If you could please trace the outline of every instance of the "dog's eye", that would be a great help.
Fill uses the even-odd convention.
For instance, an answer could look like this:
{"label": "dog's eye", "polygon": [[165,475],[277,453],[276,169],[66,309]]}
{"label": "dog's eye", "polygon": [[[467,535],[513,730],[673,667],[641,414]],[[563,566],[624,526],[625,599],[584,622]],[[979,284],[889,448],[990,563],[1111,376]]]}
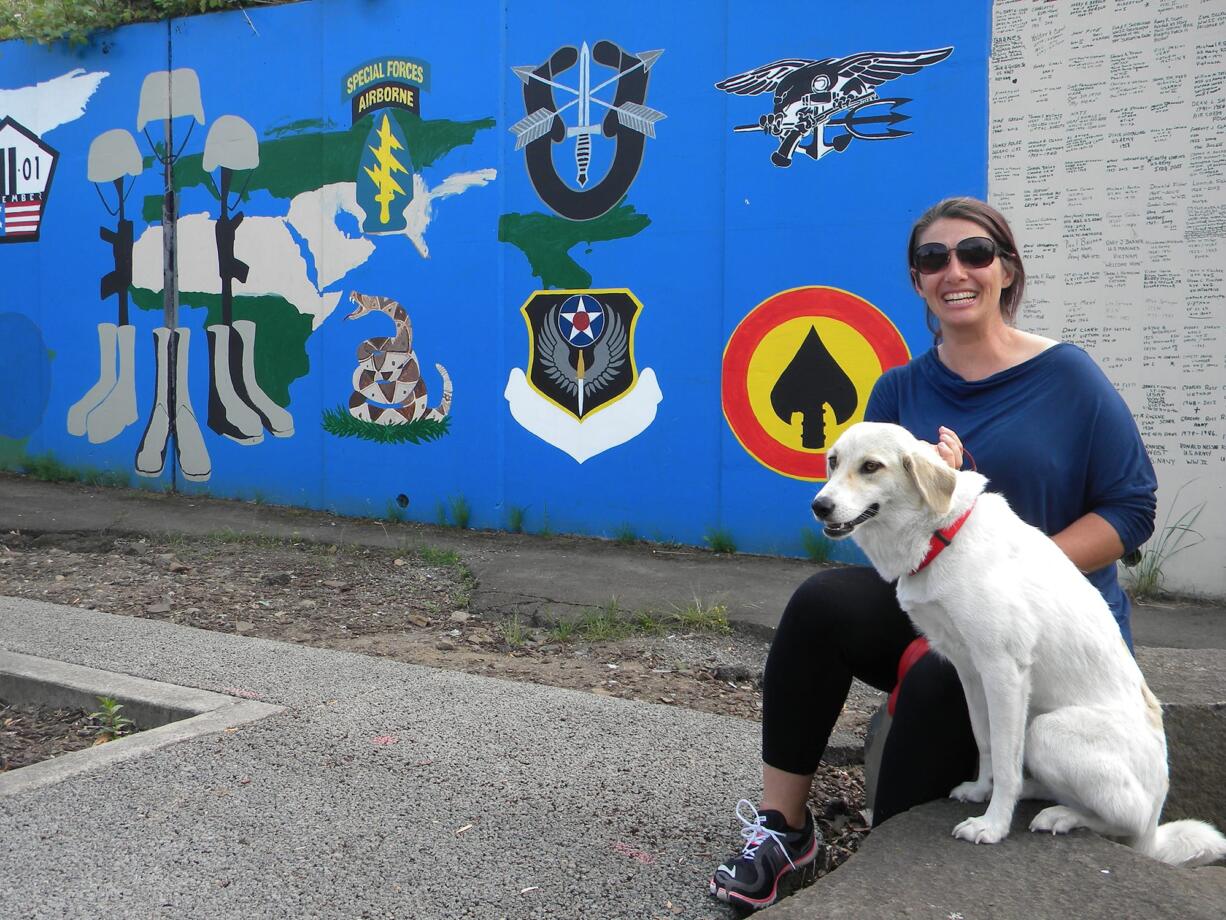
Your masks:
{"label": "dog's eye", "polygon": [[866,460],[861,467],[861,472],[867,474],[874,473],[882,468],[882,463],[872,460]]}
{"label": "dog's eye", "polygon": [[828,458],[827,466],[829,471],[832,471],[837,468],[838,460],[836,456],[831,455]]}

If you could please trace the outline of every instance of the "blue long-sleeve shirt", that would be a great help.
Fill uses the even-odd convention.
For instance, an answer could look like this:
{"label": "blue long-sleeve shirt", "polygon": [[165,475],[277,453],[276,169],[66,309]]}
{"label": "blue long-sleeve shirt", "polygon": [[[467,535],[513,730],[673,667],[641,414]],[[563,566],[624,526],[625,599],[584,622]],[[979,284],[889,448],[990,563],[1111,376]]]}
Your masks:
{"label": "blue long-sleeve shirt", "polygon": [[[923,440],[936,442],[940,425],[954,430],[974,459],[977,470],[989,478],[988,490],[1003,494],[1019,517],[1052,536],[1091,511],[1103,517],[1117,532],[1127,554],[1140,546],[1154,531],[1157,480],[1129,408],[1091,357],[1077,346],[1063,342],[1018,365],[978,381],[968,382],[944,366],[933,348],[905,365],[887,371],[876,383],[866,406],[865,420],[898,423]],[[1086,575],[1104,596],[1131,648],[1130,605],[1113,564]]]}

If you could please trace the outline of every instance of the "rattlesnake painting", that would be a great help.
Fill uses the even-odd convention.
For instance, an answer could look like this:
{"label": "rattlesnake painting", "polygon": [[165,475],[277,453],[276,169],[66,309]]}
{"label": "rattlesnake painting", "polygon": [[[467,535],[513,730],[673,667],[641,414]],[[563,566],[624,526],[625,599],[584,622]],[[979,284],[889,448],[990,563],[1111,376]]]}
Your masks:
{"label": "rattlesnake painting", "polygon": [[349,400],[349,413],[357,419],[383,425],[405,424],[422,419],[441,421],[448,416],[452,399],[452,382],[446,370],[441,364],[434,364],[443,381],[443,395],[437,407],[427,408],[427,391],[412,344],[412,327],[407,313],[399,303],[386,297],[362,294],[354,291],[349,299],[358,306],[345,319],[352,320],[377,312],[385,313],[396,325],[396,337],[377,337],[365,339],[356,351],[358,363],[353,375],[353,391]]}

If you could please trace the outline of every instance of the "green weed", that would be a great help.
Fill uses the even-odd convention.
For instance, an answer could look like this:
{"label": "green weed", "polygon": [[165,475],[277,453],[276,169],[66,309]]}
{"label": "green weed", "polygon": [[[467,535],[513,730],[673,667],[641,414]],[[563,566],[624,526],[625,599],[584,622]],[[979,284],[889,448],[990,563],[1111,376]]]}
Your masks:
{"label": "green weed", "polygon": [[28,455],[21,459],[13,461],[9,468],[32,478],[45,482],[83,482],[87,486],[103,486],[109,488],[125,488],[131,485],[131,478],[128,473],[115,470],[97,470],[90,466],[70,466],[56,459],[54,454],[46,454]]}
{"label": "green weed", "polygon": [[81,472],[60,462],[51,452],[43,454],[27,456],[19,465],[20,471],[37,480],[49,482],[76,482],[82,479]]}
{"label": "green weed", "polygon": [[833,542],[820,533],[807,528],[802,530],[801,537],[806,555],[812,561],[819,564],[828,562],[833,548]]}
{"label": "green weed", "polygon": [[81,481],[88,485],[112,488],[127,488],[130,484],[130,476],[125,472],[114,470],[99,470],[88,468],[81,473]]}
{"label": "green weed", "polygon": [[29,438],[16,439],[0,436],[0,471],[18,472],[26,456],[25,448]]}
{"label": "green weed", "polygon": [[109,741],[137,731],[136,725],[132,719],[118,713],[125,707],[115,699],[105,696],[97,697],[99,710],[89,714],[89,718],[100,724],[99,736]]}
{"label": "green weed", "polygon": [[430,565],[453,567],[459,566],[461,562],[459,554],[453,550],[438,548],[430,546],[420,546],[416,551],[419,558],[424,562]]}
{"label": "green weed", "polygon": [[405,508],[401,508],[395,500],[388,499],[384,519],[393,523],[402,523],[406,520],[407,514]]}
{"label": "green weed", "polygon": [[[293,541],[274,535],[254,533],[246,533],[227,528],[206,535],[204,539],[221,544],[234,544],[271,547],[292,544]],[[200,538],[193,535],[169,535],[164,539],[168,544],[192,546],[196,544]]]}
{"label": "green weed", "polygon": [[511,533],[522,533],[526,511],[525,507],[519,506],[511,506],[508,510],[508,527]]}
{"label": "green weed", "polygon": [[1175,555],[1204,541],[1203,535],[1192,528],[1207,504],[1203,501],[1180,514],[1173,524],[1170,519],[1178,503],[1185,484],[1176,493],[1157,536],[1148,542],[1137,565],[1128,571],[1132,596],[1137,599],[1152,598],[1162,593],[1165,578],[1163,567]]}
{"label": "green weed", "polygon": [[448,501],[451,520],[454,526],[459,529],[468,529],[470,525],[471,515],[471,506],[463,495],[451,497]]}
{"label": "green weed", "polygon": [[578,632],[586,640],[596,642],[623,639],[629,637],[634,631],[631,623],[622,613],[616,600],[612,600],[601,609],[588,611],[579,621]]}
{"label": "green weed", "polygon": [[716,528],[704,536],[704,540],[710,547],[713,552],[725,554],[734,554],[736,551],[736,546],[731,534],[728,530],[721,528]]}
{"label": "green weed", "polygon": [[622,524],[614,530],[613,540],[620,545],[627,546],[632,545],[637,542],[637,535],[632,527],[628,524]]}
{"label": "green weed", "polygon": [[726,634],[731,632],[725,606],[716,604],[705,604],[696,598],[691,604],[664,612],[648,609],[624,611],[615,598],[600,609],[588,610],[579,619],[559,621],[550,628],[549,639],[554,642],[566,642],[580,639],[591,642],[619,641],[635,636],[654,635],[674,631]]}
{"label": "green weed", "polygon": [[630,616],[629,623],[633,633],[644,635],[655,635],[666,631],[667,623],[650,610],[640,610],[635,612]]}
{"label": "green weed", "polygon": [[554,624],[550,629],[548,635],[549,641],[559,643],[569,642],[577,637],[579,633],[579,624],[573,620],[561,620]]}
{"label": "green weed", "polygon": [[705,604],[696,596],[693,601],[684,607],[677,608],[674,614],[674,619],[680,628],[687,631],[723,634],[728,634],[730,630],[726,607],[721,604]]}
{"label": "green weed", "polygon": [[523,646],[530,636],[530,632],[520,620],[520,616],[516,615],[502,621],[499,628],[505,642],[511,649],[517,649]]}

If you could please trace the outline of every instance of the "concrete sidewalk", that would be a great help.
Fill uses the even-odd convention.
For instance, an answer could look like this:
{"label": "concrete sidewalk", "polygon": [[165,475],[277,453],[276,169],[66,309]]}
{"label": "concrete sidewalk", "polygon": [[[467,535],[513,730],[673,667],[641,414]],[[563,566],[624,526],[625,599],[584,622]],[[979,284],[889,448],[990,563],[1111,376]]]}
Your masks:
{"label": "concrete sidewalk", "polygon": [[730,809],[759,782],[756,725],[686,710],[411,666],[388,660],[230,635],[22,600],[0,598],[0,645],[11,651],[273,704],[285,711],[228,730],[205,734],[40,788],[0,796],[0,916],[7,918],[358,918],[568,918],[731,917],[704,890],[709,872],[736,839]]}
{"label": "concrete sidewalk", "polygon": [[[706,877],[738,840],[732,806],[759,791],[758,728],[748,721],[408,665],[392,661],[0,597],[0,650],[45,658],[48,676],[63,662],[278,707],[271,712],[52,782],[0,797],[0,916],[18,918],[655,918],[731,918],[734,913],[705,894]],[[0,527],[28,532],[99,530],[206,534],[230,530],[392,546],[415,542],[456,549],[481,583],[473,602],[480,611],[548,614],[617,599],[627,607],[720,601],[747,627],[769,631],[792,588],[814,568],[798,561],[620,547],[594,540],[520,537],[358,521],[249,504],[42,483],[0,474]],[[948,839],[956,804],[934,803],[884,825],[846,866],[772,910],[782,916],[1026,918],[1130,916],[1219,917],[1226,902],[1226,869],[1172,870],[1089,834],[1055,842],[1023,833],[994,848],[972,847]],[[1220,772],[1226,680],[1226,617],[1211,607],[1140,610],[1137,657],[1177,728],[1182,720],[1216,719],[1214,740],[1197,759]],[[1190,778],[1192,809],[1207,795],[1220,797],[1220,776]],[[577,584],[569,572],[599,573]]]}

